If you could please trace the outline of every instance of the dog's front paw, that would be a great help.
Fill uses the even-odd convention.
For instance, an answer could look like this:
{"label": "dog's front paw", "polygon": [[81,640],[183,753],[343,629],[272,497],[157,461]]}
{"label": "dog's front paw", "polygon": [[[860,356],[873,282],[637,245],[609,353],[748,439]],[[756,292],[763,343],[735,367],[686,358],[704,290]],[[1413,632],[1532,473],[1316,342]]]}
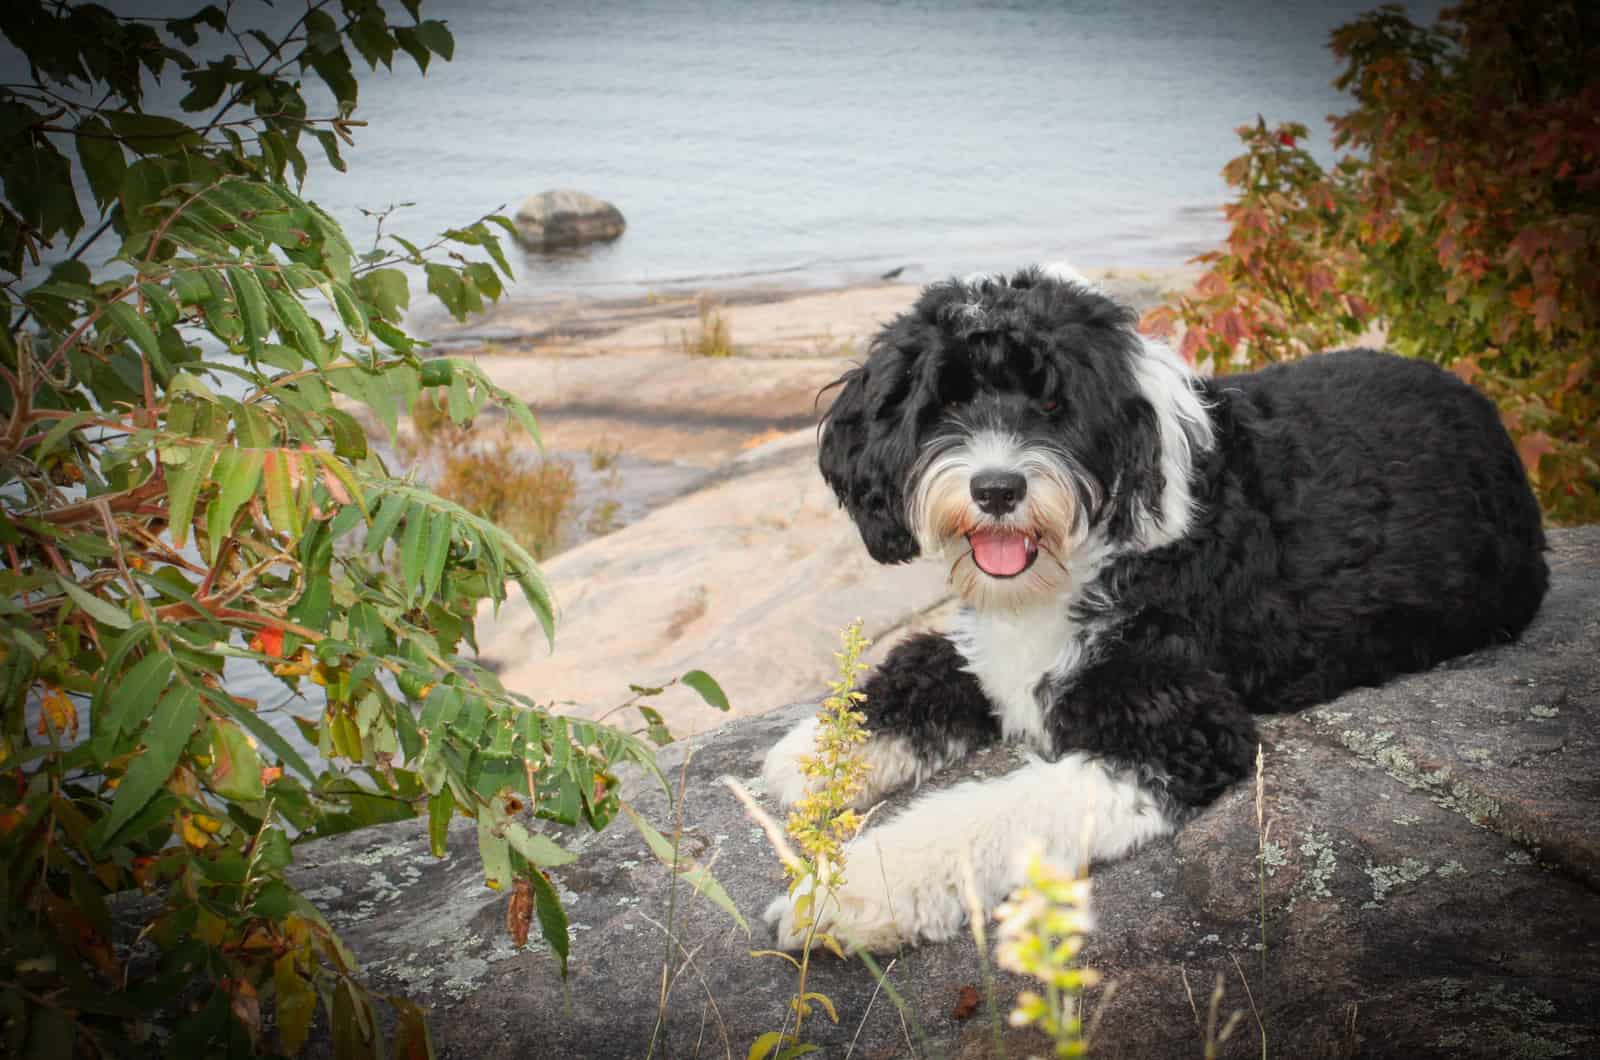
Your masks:
{"label": "dog's front paw", "polygon": [[[777,949],[802,950],[809,940],[816,946],[824,935],[832,936],[843,950],[851,951],[887,952],[912,939],[902,930],[895,912],[896,901],[909,902],[909,895],[896,895],[894,886],[886,887],[882,878],[856,877],[853,871],[846,883],[839,887],[814,890],[810,879],[804,881],[790,894],[779,895],[767,908],[764,919],[773,928]],[[852,870],[878,872],[878,865],[852,866]]]}
{"label": "dog's front paw", "polygon": [[810,881],[771,902],[764,917],[773,928],[777,947],[788,950],[803,949],[809,936],[831,935],[843,949],[883,953],[920,940],[941,940],[955,936],[965,919],[965,906],[961,902],[950,859],[940,859],[935,849],[916,852],[892,846],[893,854],[878,846],[871,831],[849,845],[844,884],[812,894]]}
{"label": "dog's front paw", "polygon": [[815,734],[818,722],[816,717],[809,717],[794,727],[768,752],[762,768],[761,779],[768,793],[783,807],[792,806],[808,793],[813,782],[801,772],[800,763],[801,757],[815,754]]}

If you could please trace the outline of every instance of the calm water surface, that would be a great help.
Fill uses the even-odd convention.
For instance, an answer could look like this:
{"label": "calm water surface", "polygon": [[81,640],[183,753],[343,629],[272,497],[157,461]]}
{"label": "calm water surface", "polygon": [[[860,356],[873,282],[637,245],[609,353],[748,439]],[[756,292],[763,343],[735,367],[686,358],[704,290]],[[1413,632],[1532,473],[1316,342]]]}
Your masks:
{"label": "calm water surface", "polygon": [[362,231],[358,207],[416,201],[397,221],[414,234],[429,233],[549,187],[574,186],[616,203],[630,221],[622,240],[586,254],[530,260],[518,277],[527,292],[586,288],[600,293],[760,280],[822,284],[865,277],[905,264],[910,279],[1061,257],[1089,265],[1176,265],[1220,238],[1221,166],[1239,150],[1233,128],[1256,117],[1306,122],[1326,155],[1326,115],[1347,107],[1329,83],[1338,70],[1325,45],[1329,30],[1372,4],[1345,0],[1291,0],[1271,4],[1200,0],[1068,0],[863,2],[624,0],[571,3],[513,0],[431,0],[425,11],[449,20],[457,57],[421,78],[407,60],[364,82],[360,114],[372,123],[348,156],[355,177],[316,181],[316,195]]}

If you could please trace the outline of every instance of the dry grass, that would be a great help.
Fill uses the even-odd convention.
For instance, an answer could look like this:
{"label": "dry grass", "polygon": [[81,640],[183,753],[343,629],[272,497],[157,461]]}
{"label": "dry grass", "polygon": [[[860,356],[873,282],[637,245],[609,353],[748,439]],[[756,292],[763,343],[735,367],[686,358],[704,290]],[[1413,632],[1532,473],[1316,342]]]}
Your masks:
{"label": "dry grass", "polygon": [[479,446],[463,446],[445,455],[443,474],[437,486],[439,493],[506,530],[536,558],[544,558],[558,543],[565,515],[577,493],[573,468],[565,461],[542,458],[526,461],[522,447],[503,434],[493,441]]}
{"label": "dry grass", "polygon": [[696,301],[698,321],[698,333],[692,336],[687,330],[681,333],[681,346],[685,353],[707,357],[730,357],[737,352],[732,344],[730,327],[714,299],[708,294],[701,294]]}
{"label": "dry grass", "polygon": [[577,492],[576,478],[569,462],[546,458],[532,450],[523,438],[499,429],[493,433],[453,423],[440,397],[424,394],[413,404],[411,421],[412,437],[402,448],[402,456],[432,462],[439,468],[436,492],[502,528],[538,559],[546,557],[556,548]]}

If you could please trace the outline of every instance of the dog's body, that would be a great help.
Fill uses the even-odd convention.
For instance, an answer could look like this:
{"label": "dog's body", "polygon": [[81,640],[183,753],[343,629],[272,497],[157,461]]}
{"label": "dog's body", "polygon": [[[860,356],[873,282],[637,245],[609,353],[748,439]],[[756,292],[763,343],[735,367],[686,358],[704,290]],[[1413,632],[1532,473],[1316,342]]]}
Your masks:
{"label": "dog's body", "polygon": [[[821,437],[821,469],[879,562],[939,557],[964,606],[951,632],[906,640],[865,683],[871,802],[998,738],[1021,741],[1041,757],[1008,776],[931,794],[851,844],[849,883],[817,907],[824,927],[869,949],[954,934],[965,918],[964,859],[986,910],[1021,882],[1020,854],[1031,845],[1069,865],[1116,857],[1174,828],[1251,770],[1257,743],[1253,714],[1298,709],[1518,634],[1536,612],[1547,583],[1541,519],[1516,453],[1491,403],[1454,377],[1423,363],[1355,349],[1242,375],[1200,380],[1169,350],[1136,334],[1133,314],[1063,269],[936,285],[876,339],[867,363],[846,375]],[[811,749],[810,722],[773,748],[763,775],[784,803],[806,790],[795,761]],[[800,944],[791,898],[780,898],[769,912],[784,946]]]}

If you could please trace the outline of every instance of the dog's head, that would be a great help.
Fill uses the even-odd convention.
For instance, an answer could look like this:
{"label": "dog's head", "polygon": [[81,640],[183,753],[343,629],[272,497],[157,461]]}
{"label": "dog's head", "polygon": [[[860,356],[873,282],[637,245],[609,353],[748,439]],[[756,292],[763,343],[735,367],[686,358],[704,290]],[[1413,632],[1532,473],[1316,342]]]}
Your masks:
{"label": "dog's head", "polygon": [[1027,269],[1013,276],[936,283],[874,339],[867,362],[844,375],[837,399],[825,417],[820,449],[821,472],[853,519],[874,560],[901,563],[924,553],[950,562],[951,582],[960,596],[972,603],[1012,602],[1067,586],[1085,543],[1097,540],[1106,550],[1157,545],[1181,533],[1188,514],[1187,478],[1193,448],[1210,444],[1210,424],[1180,360],[1136,333],[1136,314],[1064,270]]}

